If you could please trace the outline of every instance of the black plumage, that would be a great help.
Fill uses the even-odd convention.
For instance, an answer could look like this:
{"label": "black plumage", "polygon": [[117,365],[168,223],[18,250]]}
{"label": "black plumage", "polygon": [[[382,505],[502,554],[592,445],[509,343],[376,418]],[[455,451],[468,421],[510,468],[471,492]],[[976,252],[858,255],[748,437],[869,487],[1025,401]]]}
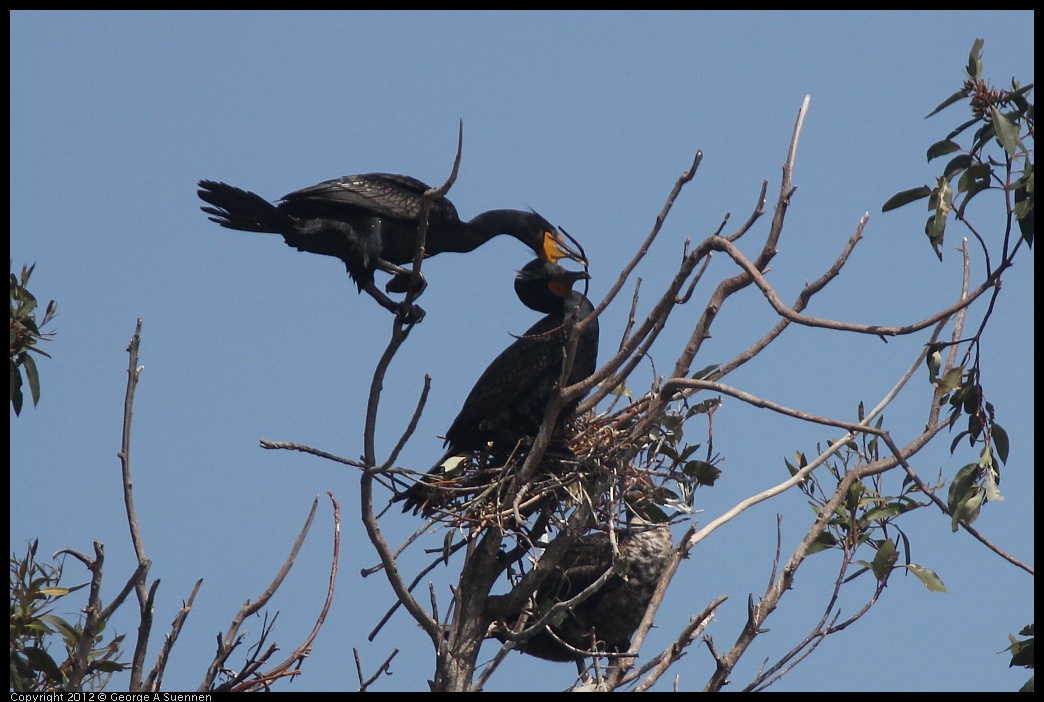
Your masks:
{"label": "black plumage", "polygon": [[[565,270],[561,265],[534,259],[519,272],[515,280],[516,294],[527,307],[547,314],[498,355],[481,374],[445,435],[446,452],[425,479],[396,496],[395,500],[407,500],[403,510],[422,510],[427,517],[447,500],[433,484],[444,478],[447,460],[459,455],[480,454],[489,455],[489,465],[498,465],[516,449],[520,441],[538,433],[553,392],[561,375],[564,353],[573,325],[591,315],[594,306],[583,294],[571,288],[575,282],[589,277],[586,272]],[[592,375],[597,366],[599,328],[597,318],[592,318],[580,335],[566,384],[572,385]],[[578,403],[577,399],[566,404],[558,416],[559,427],[569,419]]]}
{"label": "black plumage", "polygon": [[[254,193],[220,182],[201,179],[197,195],[211,206],[200,207],[215,222],[230,229],[281,234],[288,245],[302,251],[337,257],[360,288],[391,312],[401,311],[416,322],[424,313],[419,307],[407,309],[375,287],[374,270],[383,270],[396,276],[385,286],[391,292],[406,292],[410,271],[401,267],[414,261],[423,194],[430,186],[410,176],[381,173],[369,173],[330,180],[287,194],[274,204]],[[497,235],[508,234],[527,244],[542,261],[553,262],[565,257],[583,261],[583,257],[567,245],[560,232],[537,212],[503,209],[485,211],[469,221],[461,221],[453,203],[441,196],[430,205],[424,253],[429,256],[445,252],[470,252]]]}
{"label": "black plumage", "polygon": [[[535,610],[529,614],[527,626],[534,623],[554,605],[574,598],[597,581],[611,567],[614,573],[585,600],[551,617],[540,630],[528,638],[516,642],[514,649],[545,660],[582,662],[587,655],[569,649],[585,652],[622,653],[629,649],[632,636],[643,618],[663,573],[672,556],[672,537],[668,523],[652,524],[635,515],[631,517],[628,528],[617,532],[618,552],[615,556],[609,535],[603,531],[581,536],[537,590],[535,598]],[[493,634],[503,642],[507,638],[499,630]]]}

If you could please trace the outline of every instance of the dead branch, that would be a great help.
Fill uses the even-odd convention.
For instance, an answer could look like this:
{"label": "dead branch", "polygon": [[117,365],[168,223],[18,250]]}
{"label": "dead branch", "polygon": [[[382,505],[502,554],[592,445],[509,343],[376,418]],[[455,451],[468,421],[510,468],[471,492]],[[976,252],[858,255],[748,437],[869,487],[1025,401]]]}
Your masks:
{"label": "dead branch", "polygon": [[[306,521],[293,546],[288,557],[271,583],[253,603],[247,600],[234,617],[224,637],[218,636],[218,647],[214,658],[210,665],[198,690],[204,692],[212,689],[218,672],[222,669],[229,656],[242,640],[239,630],[245,620],[265,606],[278,589],[292,567],[309,529],[318,505],[318,497],[314,499]],[[335,531],[339,534],[339,525]]]}
{"label": "dead branch", "polygon": [[158,692],[161,688],[165,667],[171,651],[191,610],[196,596],[203,581],[199,579],[195,584],[190,595],[176,615],[172,623],[171,630],[164,638],[164,643],[157,657],[156,663],[141,687],[144,692]]}

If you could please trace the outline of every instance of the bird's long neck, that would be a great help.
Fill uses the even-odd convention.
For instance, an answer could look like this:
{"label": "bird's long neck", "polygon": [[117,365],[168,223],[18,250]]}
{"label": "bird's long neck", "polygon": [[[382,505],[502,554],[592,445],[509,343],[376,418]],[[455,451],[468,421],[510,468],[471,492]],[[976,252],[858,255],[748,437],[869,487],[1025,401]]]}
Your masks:
{"label": "bird's long neck", "polygon": [[512,236],[523,241],[532,221],[532,214],[518,210],[504,209],[497,209],[480,213],[469,221],[462,224],[457,236],[447,243],[446,251],[461,253],[472,251],[496,236],[504,234]]}

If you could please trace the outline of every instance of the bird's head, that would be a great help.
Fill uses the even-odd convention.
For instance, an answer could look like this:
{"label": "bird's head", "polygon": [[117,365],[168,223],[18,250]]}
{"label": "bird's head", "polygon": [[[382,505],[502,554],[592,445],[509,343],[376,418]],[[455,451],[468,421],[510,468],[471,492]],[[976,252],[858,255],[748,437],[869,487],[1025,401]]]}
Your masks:
{"label": "bird's head", "polygon": [[576,281],[589,279],[590,275],[585,270],[573,271],[569,270],[556,263],[544,261],[538,258],[531,261],[516,274],[514,285],[516,293],[522,302],[532,309],[549,312],[561,308],[561,300],[567,297],[573,292],[572,287]]}
{"label": "bird's head", "polygon": [[541,248],[537,253],[539,259],[553,264],[564,258],[572,259],[584,266],[588,267],[588,262],[578,242],[566,233],[561,231],[537,213],[531,213],[537,218],[542,240]]}

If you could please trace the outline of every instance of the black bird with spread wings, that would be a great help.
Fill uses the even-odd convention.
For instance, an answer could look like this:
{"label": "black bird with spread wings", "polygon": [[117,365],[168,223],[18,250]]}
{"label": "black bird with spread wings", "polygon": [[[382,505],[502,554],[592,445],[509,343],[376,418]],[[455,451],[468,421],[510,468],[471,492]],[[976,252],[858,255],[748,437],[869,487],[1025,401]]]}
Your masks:
{"label": "black bird with spread wings", "polygon": [[[402,312],[408,321],[420,321],[424,310],[392,300],[374,284],[374,270],[383,270],[395,276],[386,286],[389,292],[406,292],[411,272],[401,266],[414,261],[423,195],[430,186],[410,176],[382,173],[370,173],[329,180],[287,194],[274,204],[256,194],[218,181],[199,180],[198,196],[211,206],[200,207],[215,222],[228,229],[281,234],[288,245],[300,250],[339,258],[359,288],[393,313]],[[488,210],[467,221],[462,221],[450,199],[439,197],[430,206],[424,252],[429,256],[445,252],[470,252],[499,234],[511,235],[530,247],[540,260],[551,263],[565,257],[584,262],[583,256],[568,246],[560,232],[536,212],[506,209]]]}
{"label": "black bird with spread wings", "polygon": [[[448,471],[447,460],[463,454],[488,454],[491,462],[506,459],[522,440],[538,433],[553,392],[561,375],[564,352],[573,325],[589,317],[595,308],[583,294],[572,289],[574,282],[590,277],[585,271],[570,271],[557,264],[535,259],[519,272],[515,280],[516,294],[526,306],[546,314],[495,358],[480,376],[445,435],[446,452],[426,478],[395,497],[393,501],[406,500],[403,511],[413,509],[429,516],[449,498],[436,485]],[[599,333],[598,319],[590,320],[580,336],[566,384],[571,385],[586,379],[596,371]],[[567,404],[559,413],[558,426],[569,419],[578,403],[578,399]]]}

